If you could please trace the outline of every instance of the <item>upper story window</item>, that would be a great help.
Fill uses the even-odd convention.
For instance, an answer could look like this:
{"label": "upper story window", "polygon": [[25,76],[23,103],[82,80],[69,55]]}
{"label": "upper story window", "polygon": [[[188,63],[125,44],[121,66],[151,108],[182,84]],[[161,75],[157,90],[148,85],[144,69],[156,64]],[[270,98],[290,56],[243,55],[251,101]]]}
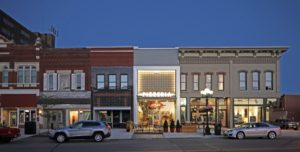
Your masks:
{"label": "upper story window", "polygon": [[2,76],[2,85],[3,87],[7,87],[8,86],[9,76],[9,70],[7,66],[5,66],[3,67]]}
{"label": "upper story window", "polygon": [[44,90],[54,91],[57,90],[57,74],[55,73],[44,73],[44,80],[43,84],[44,86]]}
{"label": "upper story window", "polygon": [[187,74],[181,74],[180,81],[180,90],[184,91],[187,90]]}
{"label": "upper story window", "polygon": [[247,74],[246,76],[247,73],[243,71],[244,72],[240,72],[239,75],[239,82],[240,90],[243,91],[247,90]]}
{"label": "upper story window", "polygon": [[206,74],[205,77],[205,87],[211,90],[212,90],[212,74]]}
{"label": "upper story window", "polygon": [[252,73],[252,89],[255,90],[260,90],[260,73],[257,71],[256,71]]}
{"label": "upper story window", "polygon": [[124,74],[120,76],[121,78],[121,82],[120,80],[121,85],[119,86],[121,86],[121,90],[125,90],[128,89],[128,75]]}
{"label": "upper story window", "polygon": [[269,71],[267,72],[265,72],[265,86],[266,90],[273,90],[273,72]]}
{"label": "upper story window", "polygon": [[71,90],[85,90],[85,73],[75,73],[71,74],[71,82],[70,79],[70,74],[68,73],[59,73],[59,74],[52,72],[54,73],[44,73],[44,78],[43,84],[44,90],[54,91],[58,90],[63,91],[69,91],[71,87]]}
{"label": "upper story window", "polygon": [[109,89],[112,90],[116,89],[116,75],[109,75]]}
{"label": "upper story window", "polygon": [[224,75],[226,74],[218,74],[218,90],[220,91],[224,91]]}
{"label": "upper story window", "polygon": [[17,76],[17,82],[23,84],[36,83],[37,81],[37,71],[35,66],[20,66],[18,67]]}
{"label": "upper story window", "polygon": [[73,73],[72,76],[72,84],[71,86],[72,90],[85,90],[85,73]]}
{"label": "upper story window", "polygon": [[198,89],[199,91],[199,74],[193,74],[193,90],[197,91]]}
{"label": "upper story window", "polygon": [[99,74],[98,76],[97,74],[97,89],[103,90],[105,87],[105,76],[103,74]]}
{"label": "upper story window", "polygon": [[59,73],[58,76],[58,90],[62,90],[63,92],[63,90],[68,91],[71,89],[70,78],[70,73]]}

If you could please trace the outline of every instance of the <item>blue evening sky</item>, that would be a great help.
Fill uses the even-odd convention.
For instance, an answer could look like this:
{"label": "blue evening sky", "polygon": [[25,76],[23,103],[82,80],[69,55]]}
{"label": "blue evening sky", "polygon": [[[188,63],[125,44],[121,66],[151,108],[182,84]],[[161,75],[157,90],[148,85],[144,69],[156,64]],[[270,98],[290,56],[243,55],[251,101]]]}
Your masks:
{"label": "blue evening sky", "polygon": [[81,0],[0,0],[0,8],[26,27],[33,31],[48,32],[51,24],[59,31],[59,36],[56,41],[57,47],[75,47],[98,46],[122,46],[157,47],[198,46],[289,46],[288,52],[283,55],[281,59],[281,93],[292,94],[300,93],[300,14],[300,0],[201,0],[118,0]]}

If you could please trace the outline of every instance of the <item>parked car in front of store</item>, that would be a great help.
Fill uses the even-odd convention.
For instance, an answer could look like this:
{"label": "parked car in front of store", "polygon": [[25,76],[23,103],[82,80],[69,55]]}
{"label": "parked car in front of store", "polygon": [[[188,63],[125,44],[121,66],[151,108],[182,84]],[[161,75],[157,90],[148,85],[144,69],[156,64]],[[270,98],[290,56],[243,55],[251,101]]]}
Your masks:
{"label": "parked car in front of store", "polygon": [[276,119],[275,122],[275,124],[279,125],[281,129],[291,129],[298,130],[299,126],[299,122],[295,122],[288,119]]}
{"label": "parked car in front of store", "polygon": [[277,126],[267,123],[263,122],[261,123],[246,123],[241,125],[237,128],[230,129],[224,132],[224,136],[231,138],[242,139],[254,137],[266,137],[270,139],[274,139],[278,138],[281,134],[281,131],[279,126]]}
{"label": "parked car in front of store", "polygon": [[16,128],[4,127],[6,126],[0,126],[0,141],[6,142],[10,142],[13,139],[20,136],[20,129]]}
{"label": "parked car in front of store", "polygon": [[107,138],[111,136],[111,127],[106,122],[98,121],[87,120],[85,121],[80,121],[68,127],[64,128],[60,128],[52,130],[49,132],[49,136],[50,138],[55,140],[59,143],[62,143],[70,139],[92,139],[96,142],[100,142]]}

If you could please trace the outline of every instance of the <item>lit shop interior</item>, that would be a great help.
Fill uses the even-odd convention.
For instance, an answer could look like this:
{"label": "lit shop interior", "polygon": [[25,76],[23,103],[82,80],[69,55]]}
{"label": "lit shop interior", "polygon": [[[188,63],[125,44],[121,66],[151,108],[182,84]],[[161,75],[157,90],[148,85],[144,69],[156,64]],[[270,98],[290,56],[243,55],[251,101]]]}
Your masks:
{"label": "lit shop interior", "polygon": [[138,125],[141,127],[151,127],[162,126],[163,122],[166,120],[170,122],[171,119],[175,120],[176,106],[176,74],[175,70],[139,70],[138,73]]}
{"label": "lit shop interior", "polygon": [[[209,98],[208,101],[208,108],[210,109],[208,113],[208,121],[210,125],[214,125],[216,123],[221,123],[222,126],[225,127],[229,126],[229,105],[230,99],[226,98]],[[190,101],[190,112],[191,110],[190,117],[191,123],[194,123],[199,124],[199,127],[203,127],[200,125],[203,124],[206,122],[206,111],[205,113],[206,105],[206,98],[191,98]]]}

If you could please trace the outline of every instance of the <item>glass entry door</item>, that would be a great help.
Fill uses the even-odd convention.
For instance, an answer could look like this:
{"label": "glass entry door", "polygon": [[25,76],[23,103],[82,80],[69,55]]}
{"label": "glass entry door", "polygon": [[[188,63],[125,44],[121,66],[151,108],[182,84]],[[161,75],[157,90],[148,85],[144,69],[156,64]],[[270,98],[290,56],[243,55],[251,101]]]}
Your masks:
{"label": "glass entry door", "polygon": [[120,111],[113,111],[113,127],[120,127]]}
{"label": "glass entry door", "polygon": [[17,112],[13,111],[15,112],[10,112],[10,124],[8,124],[12,127],[16,127],[17,125]]}

